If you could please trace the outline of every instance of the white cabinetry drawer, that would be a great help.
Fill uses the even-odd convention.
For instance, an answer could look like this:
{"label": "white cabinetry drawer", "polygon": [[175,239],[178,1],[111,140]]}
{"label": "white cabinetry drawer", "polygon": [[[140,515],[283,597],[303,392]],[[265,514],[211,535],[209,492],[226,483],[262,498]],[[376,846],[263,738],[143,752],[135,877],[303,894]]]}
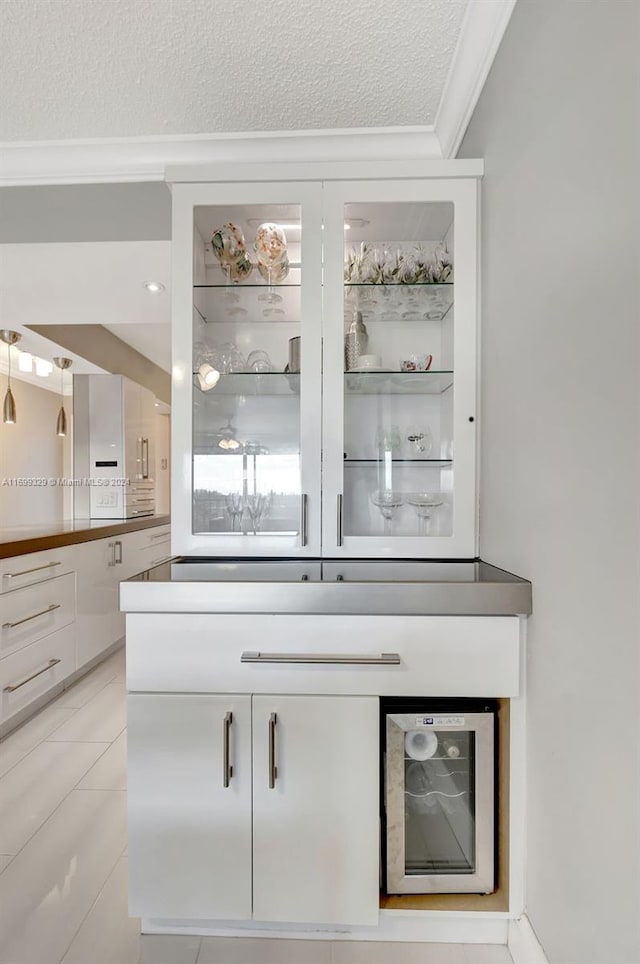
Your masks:
{"label": "white cabinetry drawer", "polygon": [[4,657],[73,622],[75,618],[75,573],[69,573],[62,576],[51,578],[41,583],[3,594],[0,598],[0,657]]}
{"label": "white cabinetry drawer", "polygon": [[[387,695],[515,697],[519,691],[519,617],[279,615],[149,614],[133,613],[127,615],[127,684],[130,691],[217,692],[347,695]],[[254,651],[269,656],[283,656],[279,662],[242,662],[242,654]],[[398,655],[397,665],[385,663],[382,654]],[[363,657],[378,661],[363,663]]]}
{"label": "white cabinetry drawer", "polygon": [[75,671],[75,641],[74,626],[70,625],[0,660],[0,685],[1,699],[0,720],[4,721],[27,706]]}
{"label": "white cabinetry drawer", "polygon": [[0,560],[0,592],[4,593],[44,581],[74,570],[72,550],[69,546],[65,548],[26,554]]}

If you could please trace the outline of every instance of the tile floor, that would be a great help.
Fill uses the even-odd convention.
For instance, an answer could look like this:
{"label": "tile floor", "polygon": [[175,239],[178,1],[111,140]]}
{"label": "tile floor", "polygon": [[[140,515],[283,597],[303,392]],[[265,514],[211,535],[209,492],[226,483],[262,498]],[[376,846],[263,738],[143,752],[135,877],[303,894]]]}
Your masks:
{"label": "tile floor", "polygon": [[139,936],[139,919],[127,917],[125,676],[124,651],[120,650],[0,743],[0,964],[512,964],[512,958],[504,946],[264,940]]}

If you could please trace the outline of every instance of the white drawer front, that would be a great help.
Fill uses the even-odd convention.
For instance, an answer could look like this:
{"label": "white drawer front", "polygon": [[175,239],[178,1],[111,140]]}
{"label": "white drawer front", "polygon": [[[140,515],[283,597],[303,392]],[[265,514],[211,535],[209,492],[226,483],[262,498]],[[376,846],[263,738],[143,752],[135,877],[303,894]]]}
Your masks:
{"label": "white drawer front", "polygon": [[64,548],[16,556],[0,560],[0,592],[7,592],[44,581],[74,570],[72,551],[73,546]]}
{"label": "white drawer front", "polygon": [[3,594],[0,598],[0,657],[4,657],[58,630],[75,620],[75,573],[69,573],[35,585]]}
{"label": "white drawer front", "polygon": [[4,721],[27,706],[34,700],[65,679],[75,670],[75,630],[72,624],[48,636],[15,653],[0,660],[0,680],[1,700],[0,719]]}
{"label": "white drawer front", "polygon": [[170,540],[171,531],[169,526],[164,526],[160,527],[152,527],[128,534],[125,536],[127,548],[130,545],[138,549],[150,548],[166,541]]}
{"label": "white drawer front", "polygon": [[[127,683],[129,691],[232,692],[345,695],[386,695],[514,697],[519,693],[519,617],[270,615],[152,614],[127,614]],[[272,654],[353,657],[355,662],[315,662],[242,663],[242,653],[250,651]],[[399,665],[357,663],[363,656],[377,658],[388,653],[399,655]]]}

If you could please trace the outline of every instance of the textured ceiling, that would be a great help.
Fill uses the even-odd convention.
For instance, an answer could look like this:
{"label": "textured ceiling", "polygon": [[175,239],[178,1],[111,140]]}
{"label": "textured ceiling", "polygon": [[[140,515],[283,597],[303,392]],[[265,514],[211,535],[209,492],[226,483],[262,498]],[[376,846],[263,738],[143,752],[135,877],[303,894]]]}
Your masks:
{"label": "textured ceiling", "polygon": [[1,0],[0,5],[0,141],[62,140],[80,138],[419,125],[433,124],[468,0],[248,0],[244,4],[234,0]]}

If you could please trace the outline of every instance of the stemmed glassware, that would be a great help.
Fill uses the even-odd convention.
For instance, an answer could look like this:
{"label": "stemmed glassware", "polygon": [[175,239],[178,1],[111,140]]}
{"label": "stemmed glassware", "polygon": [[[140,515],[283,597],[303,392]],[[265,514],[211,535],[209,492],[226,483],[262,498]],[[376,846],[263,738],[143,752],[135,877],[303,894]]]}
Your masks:
{"label": "stemmed glassware", "polygon": [[226,510],[231,518],[232,528],[232,532],[236,532],[236,521],[241,519],[245,506],[243,496],[239,493],[232,493],[225,496],[225,502]]}
{"label": "stemmed glassware", "polygon": [[251,520],[254,536],[260,527],[262,520],[269,510],[271,503],[271,496],[259,493],[246,495],[246,507]]}
{"label": "stemmed glassware", "polygon": [[277,224],[266,222],[258,227],[254,247],[257,257],[259,274],[267,281],[267,292],[258,296],[258,301],[267,301],[268,307],[263,310],[264,317],[284,317],[285,313],[281,307],[272,307],[283,301],[282,297],[273,290],[273,285],[282,282],[289,272],[289,263],[286,244],[286,237],[282,228]]}
{"label": "stemmed glassware", "polygon": [[392,522],[396,512],[405,502],[405,496],[401,493],[385,489],[373,492],[371,496],[371,501],[379,510],[383,518],[383,530],[385,536],[391,533]]}
{"label": "stemmed glassware", "polygon": [[421,537],[429,535],[430,522],[434,509],[442,505],[442,501],[438,498],[437,494],[419,492],[407,494],[405,498],[407,503],[412,506],[418,517],[418,533]]}

